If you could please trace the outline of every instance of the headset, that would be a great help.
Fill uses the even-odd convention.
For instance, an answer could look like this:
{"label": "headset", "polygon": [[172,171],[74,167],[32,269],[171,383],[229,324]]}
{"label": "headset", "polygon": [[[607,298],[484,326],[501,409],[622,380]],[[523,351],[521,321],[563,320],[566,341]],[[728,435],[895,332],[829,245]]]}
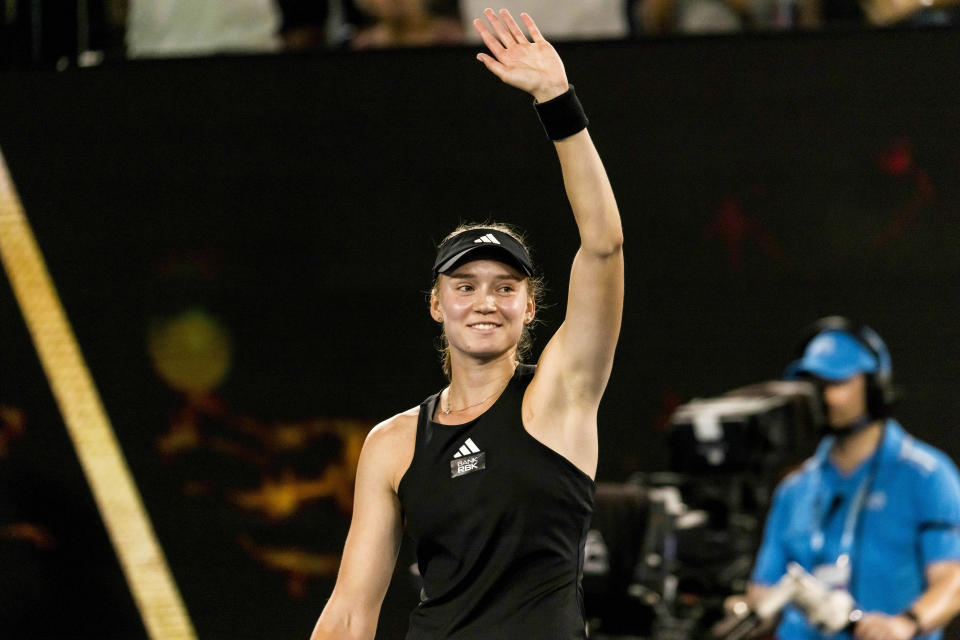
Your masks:
{"label": "headset", "polygon": [[[814,339],[828,331],[842,332],[853,338],[861,345],[876,359],[878,369],[874,372],[864,372],[866,379],[867,412],[872,419],[882,419],[892,415],[897,399],[897,393],[892,382],[892,364],[888,348],[878,333],[868,326],[854,321],[844,316],[829,316],[820,319],[808,326],[803,335],[803,339],[796,348],[792,361],[793,364],[802,359],[807,348]],[[797,376],[791,372],[792,365],[785,371],[785,377],[790,378]]]}

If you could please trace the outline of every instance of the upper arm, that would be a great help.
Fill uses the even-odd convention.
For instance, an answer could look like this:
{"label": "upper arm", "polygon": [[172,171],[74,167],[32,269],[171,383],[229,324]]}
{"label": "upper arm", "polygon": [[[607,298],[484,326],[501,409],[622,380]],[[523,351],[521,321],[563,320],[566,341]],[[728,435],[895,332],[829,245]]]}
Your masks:
{"label": "upper arm", "polygon": [[947,560],[933,563],[925,568],[926,587],[922,595],[910,606],[922,621],[925,629],[939,628],[948,624],[960,611],[960,562]]}
{"label": "upper arm", "polygon": [[956,560],[947,560],[933,563],[929,565],[925,569],[925,576],[928,586],[928,588],[938,584],[947,585],[952,585],[954,591],[960,591],[960,561]]}
{"label": "upper arm", "polygon": [[401,508],[394,484],[397,468],[397,434],[390,431],[389,422],[374,429],[368,436],[361,453],[357,472],[353,515],[344,548],[336,584],[330,599],[320,617],[313,638],[373,638],[381,605],[393,573],[402,535]]}
{"label": "upper arm", "polygon": [[624,290],[623,234],[618,207],[604,167],[587,131],[583,131],[556,144],[568,199],[577,223],[581,244],[571,267],[565,317],[563,323],[544,351],[540,364],[548,375],[556,375],[565,395],[582,408],[595,410],[608,381],[621,325]]}
{"label": "upper arm", "polygon": [[557,367],[568,390],[572,392],[586,405],[597,404],[608,382],[621,325],[624,290],[624,266],[622,250],[618,247],[612,253],[603,255],[579,250],[575,256],[571,270],[565,319],[545,351],[543,366],[554,366],[548,358],[555,358]]}
{"label": "upper arm", "polygon": [[917,521],[920,549],[925,563],[930,564],[945,560],[960,561],[960,478],[954,465],[946,456],[941,456],[932,472],[924,476],[916,494]]}

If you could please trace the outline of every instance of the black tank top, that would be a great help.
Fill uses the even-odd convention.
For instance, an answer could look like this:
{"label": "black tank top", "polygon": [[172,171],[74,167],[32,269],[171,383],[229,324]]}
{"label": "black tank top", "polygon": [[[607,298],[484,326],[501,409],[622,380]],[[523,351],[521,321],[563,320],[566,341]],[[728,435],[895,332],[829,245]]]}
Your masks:
{"label": "black tank top", "polygon": [[520,364],[504,392],[491,408],[472,422],[455,426],[436,424],[432,419],[439,393],[428,398],[420,407],[414,457],[398,488],[408,533],[414,542],[423,584],[420,603],[411,615],[407,640],[562,640],[586,638],[581,583],[584,542],[592,510],[595,485],[589,477],[562,456],[534,438],[521,425],[521,402],[536,367]]}

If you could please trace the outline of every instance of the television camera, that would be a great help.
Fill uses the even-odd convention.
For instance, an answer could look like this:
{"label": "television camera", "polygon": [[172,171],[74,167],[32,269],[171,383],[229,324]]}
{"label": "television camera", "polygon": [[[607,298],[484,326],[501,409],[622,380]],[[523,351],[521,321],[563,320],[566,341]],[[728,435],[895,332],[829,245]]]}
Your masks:
{"label": "television camera", "polygon": [[775,380],[738,388],[716,397],[693,400],[678,407],[671,415],[668,437],[669,470],[635,475],[624,483],[600,483],[597,487],[595,511],[585,550],[584,573],[585,605],[593,638],[656,638],[660,640],[690,640],[710,637],[710,628],[723,618],[723,600],[728,594],[744,591],[762,533],[762,526],[777,482],[813,450],[824,412],[819,392],[811,382]]}

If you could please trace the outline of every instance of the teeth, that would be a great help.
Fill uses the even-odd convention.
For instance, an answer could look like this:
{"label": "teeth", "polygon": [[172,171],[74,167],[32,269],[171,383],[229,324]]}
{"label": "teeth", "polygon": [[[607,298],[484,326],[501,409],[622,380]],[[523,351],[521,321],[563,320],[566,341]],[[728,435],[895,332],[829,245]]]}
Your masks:
{"label": "teeth", "polygon": [[497,325],[490,323],[480,323],[482,324],[477,324],[471,325],[474,327],[472,328],[485,329],[490,329],[496,327]]}

